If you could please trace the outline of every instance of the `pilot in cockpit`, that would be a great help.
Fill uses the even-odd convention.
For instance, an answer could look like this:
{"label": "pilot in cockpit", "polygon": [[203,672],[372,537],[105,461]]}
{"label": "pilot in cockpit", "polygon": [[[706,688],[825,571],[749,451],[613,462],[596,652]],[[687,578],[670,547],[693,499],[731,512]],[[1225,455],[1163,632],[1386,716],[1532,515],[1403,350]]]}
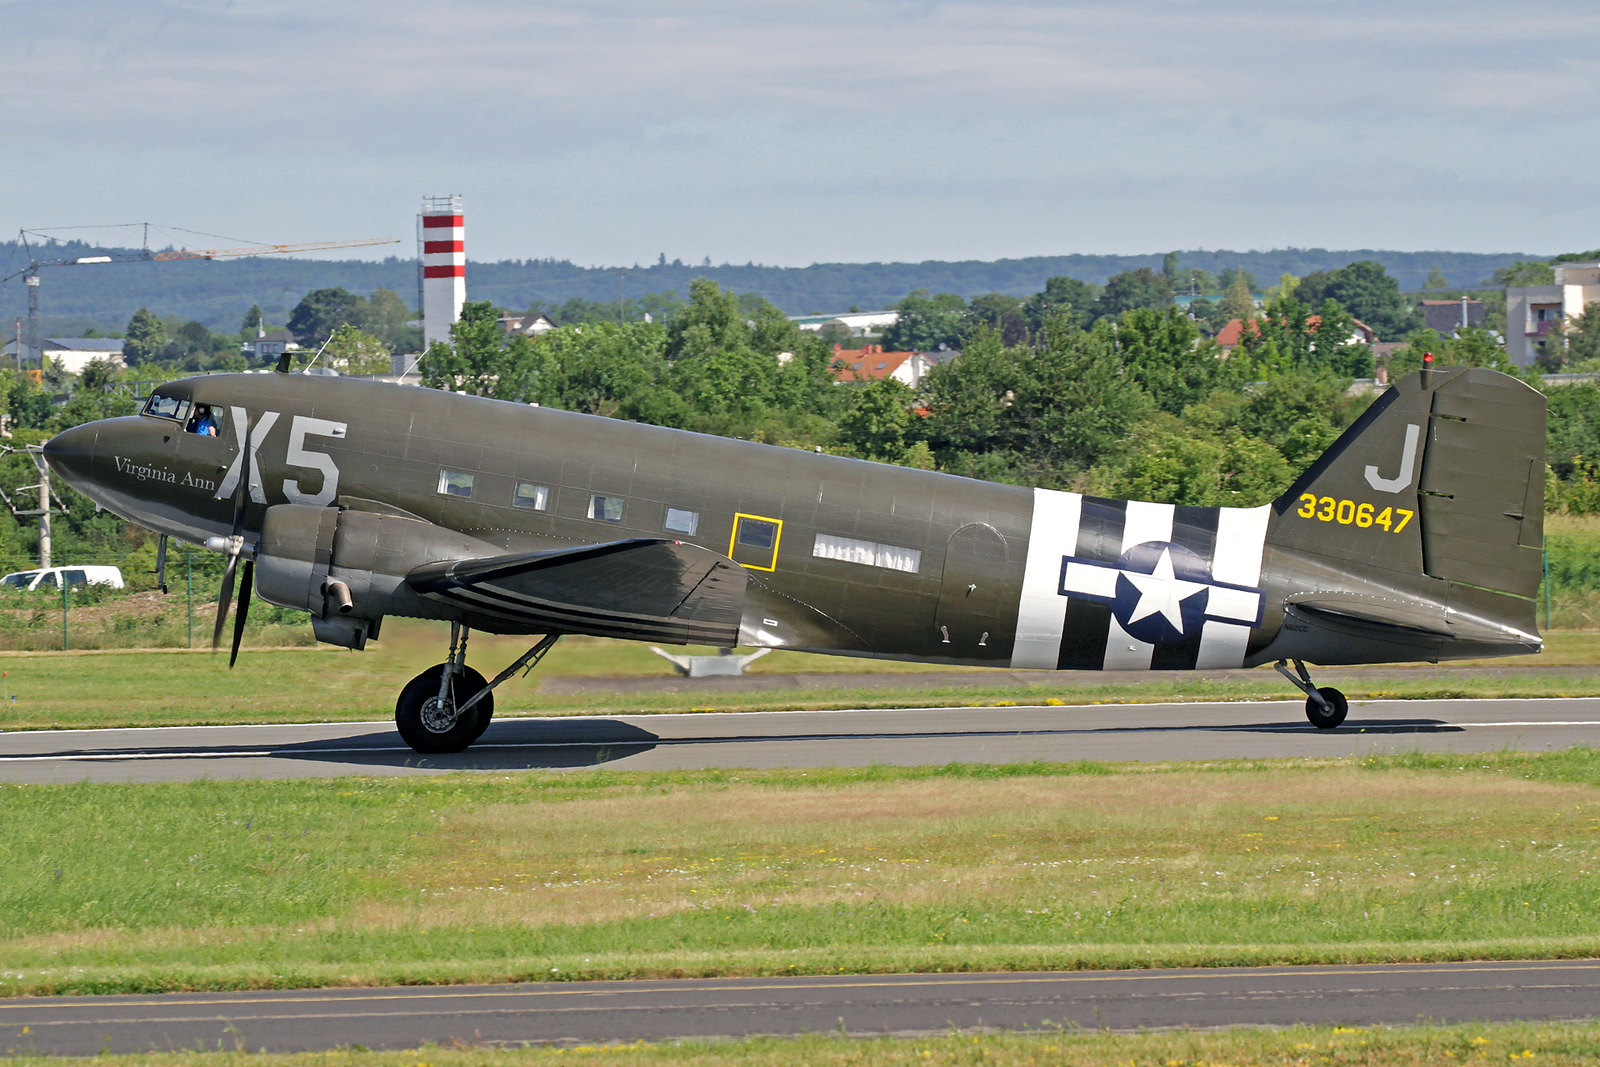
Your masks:
{"label": "pilot in cockpit", "polygon": [[196,405],[196,414],[189,427],[190,432],[203,436],[219,436],[219,421],[212,407],[208,405]]}

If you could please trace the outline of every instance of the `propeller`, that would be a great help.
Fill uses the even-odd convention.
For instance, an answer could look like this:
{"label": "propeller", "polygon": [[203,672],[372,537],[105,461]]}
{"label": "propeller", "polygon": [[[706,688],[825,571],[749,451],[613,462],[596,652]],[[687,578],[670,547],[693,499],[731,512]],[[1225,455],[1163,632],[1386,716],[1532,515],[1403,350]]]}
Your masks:
{"label": "propeller", "polygon": [[168,534],[159,534],[156,555],[156,583],[160,591],[164,596],[168,591],[166,576],[166,563],[168,544]]}
{"label": "propeller", "polygon": [[207,538],[207,548],[226,553],[227,558],[219,596],[212,646],[213,651],[218,651],[228,615],[240,559],[244,558],[244,569],[229,661],[230,669],[235,664],[242,639],[253,582],[253,549],[246,546],[243,534],[247,495],[253,476],[253,456],[251,452],[251,426],[247,420],[241,446],[243,451],[241,474],[234,496],[234,511],[231,536]]}

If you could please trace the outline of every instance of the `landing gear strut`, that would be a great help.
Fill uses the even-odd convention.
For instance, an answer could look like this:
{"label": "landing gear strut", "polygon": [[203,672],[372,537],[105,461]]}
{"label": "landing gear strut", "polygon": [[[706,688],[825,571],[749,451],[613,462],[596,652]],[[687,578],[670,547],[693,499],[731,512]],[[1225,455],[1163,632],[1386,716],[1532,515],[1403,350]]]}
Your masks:
{"label": "landing gear strut", "polygon": [[396,726],[403,740],[419,754],[460,753],[478,739],[489,725],[493,714],[493,690],[518,670],[531,670],[559,639],[560,634],[548,634],[491,681],[486,681],[478,671],[464,664],[469,630],[460,623],[451,623],[450,652],[446,662],[430,667],[411,680],[402,690],[396,702]]}
{"label": "landing gear strut", "polygon": [[1348,702],[1344,694],[1336,688],[1314,686],[1304,665],[1298,658],[1293,663],[1298,676],[1287,669],[1285,660],[1280,660],[1274,665],[1276,670],[1307,695],[1306,712],[1309,721],[1319,729],[1335,729],[1345,720],[1348,710]]}

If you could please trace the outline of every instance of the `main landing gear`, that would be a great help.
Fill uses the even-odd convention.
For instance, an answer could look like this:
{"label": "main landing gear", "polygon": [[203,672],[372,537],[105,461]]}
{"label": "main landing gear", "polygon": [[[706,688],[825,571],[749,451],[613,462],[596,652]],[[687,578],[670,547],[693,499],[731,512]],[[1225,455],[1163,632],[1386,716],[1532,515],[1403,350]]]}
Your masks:
{"label": "main landing gear", "polygon": [[1276,670],[1307,695],[1306,712],[1309,721],[1318,729],[1334,729],[1344,722],[1348,711],[1348,702],[1344,694],[1336,688],[1314,686],[1304,665],[1298,658],[1293,661],[1298,677],[1287,669],[1285,660],[1280,660],[1274,665]]}
{"label": "main landing gear", "polygon": [[558,641],[560,634],[546,634],[520,658],[490,681],[465,663],[468,627],[452,622],[448,661],[429,668],[408,682],[397,698],[395,720],[402,739],[415,751],[425,754],[462,752],[482,735],[493,717],[493,690],[518,670],[531,670]]}

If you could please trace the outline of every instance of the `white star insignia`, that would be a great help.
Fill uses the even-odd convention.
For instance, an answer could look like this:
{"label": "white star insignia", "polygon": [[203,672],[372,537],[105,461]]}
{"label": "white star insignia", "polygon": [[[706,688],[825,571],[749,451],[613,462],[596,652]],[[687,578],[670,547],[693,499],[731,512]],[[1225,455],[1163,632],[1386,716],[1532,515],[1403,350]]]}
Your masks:
{"label": "white star insignia", "polygon": [[1152,573],[1146,574],[1131,570],[1122,572],[1140,593],[1140,599],[1127,620],[1130,625],[1157,613],[1179,633],[1184,631],[1181,610],[1181,602],[1209,588],[1209,584],[1176,579],[1169,549],[1164,547]]}

